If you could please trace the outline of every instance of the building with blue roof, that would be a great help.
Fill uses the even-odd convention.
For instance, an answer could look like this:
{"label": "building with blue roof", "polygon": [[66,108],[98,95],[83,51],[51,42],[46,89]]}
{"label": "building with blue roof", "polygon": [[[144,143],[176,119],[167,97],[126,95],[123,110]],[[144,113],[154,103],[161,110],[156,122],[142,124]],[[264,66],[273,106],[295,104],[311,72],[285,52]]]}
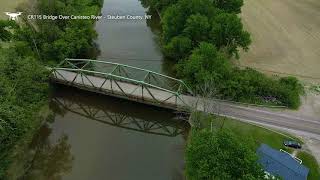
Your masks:
{"label": "building with blue roof", "polygon": [[265,144],[262,144],[257,150],[257,154],[259,158],[258,162],[262,165],[265,171],[275,176],[277,176],[281,177],[285,180],[307,180],[308,172],[309,174],[309,169],[295,160],[292,156],[284,152],[279,151],[272,148]]}

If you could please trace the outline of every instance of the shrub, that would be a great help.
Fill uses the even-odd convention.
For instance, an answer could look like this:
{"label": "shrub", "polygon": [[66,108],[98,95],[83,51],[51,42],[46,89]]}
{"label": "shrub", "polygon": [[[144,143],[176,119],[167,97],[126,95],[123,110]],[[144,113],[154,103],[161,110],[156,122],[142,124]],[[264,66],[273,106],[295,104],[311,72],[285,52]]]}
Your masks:
{"label": "shrub", "polygon": [[31,57],[20,57],[14,48],[10,50],[0,50],[0,125],[0,160],[1,158],[0,167],[0,179],[4,178],[6,169],[10,163],[10,156],[15,145],[23,136],[26,132],[32,130],[37,124],[37,113],[41,105],[46,99],[48,95],[47,72],[44,67],[39,64],[40,63]]}
{"label": "shrub", "polygon": [[164,52],[167,57],[175,59],[181,59],[185,58],[189,54],[192,49],[192,43],[190,39],[186,37],[182,36],[176,36],[178,37],[174,37],[168,44],[164,46]]}
{"label": "shrub", "polygon": [[262,169],[257,162],[257,157],[254,150],[252,140],[249,139],[241,140],[232,133],[226,130],[220,130],[216,133],[213,133],[207,130],[193,130],[190,137],[186,152],[186,175],[188,179],[192,180],[225,179],[237,179],[242,180],[252,179],[250,180],[259,179],[263,179],[264,173]]}
{"label": "shrub", "polygon": [[284,105],[294,109],[300,106],[300,95],[303,90],[297,79],[291,77],[278,80],[268,77],[261,73],[253,69],[248,68],[243,70],[233,67],[231,63],[210,43],[202,42],[199,47],[192,51],[192,53],[189,58],[181,62],[177,66],[178,76],[182,78],[194,89],[208,82],[212,83],[217,91],[217,96],[220,98],[236,101],[251,103],[258,103],[260,104],[265,103],[275,105]]}

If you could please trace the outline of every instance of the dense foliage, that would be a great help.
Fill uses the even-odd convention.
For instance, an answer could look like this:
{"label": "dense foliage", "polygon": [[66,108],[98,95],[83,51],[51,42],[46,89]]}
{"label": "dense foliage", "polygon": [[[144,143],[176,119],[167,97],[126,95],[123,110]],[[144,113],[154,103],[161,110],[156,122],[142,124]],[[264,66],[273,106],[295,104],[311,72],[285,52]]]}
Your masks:
{"label": "dense foliage", "polygon": [[170,2],[163,0],[156,1],[152,0],[143,0],[144,5],[149,2],[150,8],[160,9],[162,18],[162,41],[164,54],[170,59],[174,59],[177,64],[176,68],[178,76],[186,81],[194,89],[210,81],[217,93],[218,97],[225,99],[250,103],[257,103],[287,106],[291,108],[298,108],[300,104],[300,95],[303,90],[297,79],[292,77],[276,79],[272,77],[268,77],[258,71],[251,69],[240,69],[231,62],[232,57],[239,58],[239,49],[248,50],[251,42],[250,34],[244,30],[241,20],[237,14],[241,12],[241,8],[243,4],[243,0],[178,0]]}
{"label": "dense foliage", "polygon": [[3,41],[9,41],[11,39],[12,35],[10,31],[10,29],[15,28],[13,27],[17,27],[16,23],[13,21],[6,21],[0,20],[0,42]]}
{"label": "dense foliage", "polygon": [[[18,40],[28,42],[30,47],[35,51],[39,52],[40,58],[46,62],[51,61],[58,62],[65,58],[90,58],[91,52],[95,50],[95,46],[93,41],[97,35],[94,29],[94,20],[83,20],[79,19],[75,20],[45,20],[41,19],[34,22],[25,19],[27,26],[23,27],[18,34]],[[66,1],[62,0],[51,1],[39,0],[37,4],[36,11],[40,14],[50,14],[55,16],[60,15],[76,15],[87,16],[99,14],[103,0],[70,0]]]}
{"label": "dense foliage", "polygon": [[179,0],[159,0],[161,1],[157,0],[140,0],[145,7],[149,6],[154,9],[158,10],[160,12],[164,11],[166,8],[173,4],[177,2]]}
{"label": "dense foliage", "polygon": [[[29,21],[26,17],[22,17],[24,21],[19,26],[13,21],[0,21],[0,145],[0,179],[5,179],[6,171],[12,160],[11,157],[16,144],[28,133],[36,131],[37,126],[40,122],[38,117],[41,106],[45,104],[49,93],[48,86],[48,77],[49,73],[43,65],[51,62],[55,63],[67,57],[76,58],[86,58],[94,48],[93,40],[96,36],[93,20],[61,20],[57,21],[49,20],[41,20]],[[62,0],[52,1],[38,0],[32,10],[34,14],[71,15],[91,15],[98,14],[103,1],[99,0],[70,0],[66,1]],[[7,41],[5,47],[1,48],[2,41]],[[23,12],[30,12],[30,10],[26,10]]]}
{"label": "dense foliage", "polygon": [[226,130],[220,130],[214,133],[205,129],[203,130],[193,130],[190,137],[186,152],[186,173],[187,179],[194,180],[228,179],[251,180],[259,179],[264,179],[264,172],[257,162],[257,158],[251,140],[241,140],[234,134]]}
{"label": "dense foliage", "polygon": [[[163,41],[165,45],[170,45],[176,36],[183,36],[189,38],[192,42],[193,47],[197,47],[200,42],[205,41],[213,43],[218,49],[225,49],[230,56],[238,56],[238,46],[248,51],[248,47],[251,42],[249,33],[244,30],[240,18],[235,14],[220,9],[210,0],[179,0],[178,2],[167,8],[163,15],[162,26],[163,24]],[[172,58],[178,58],[174,56],[169,56]],[[186,53],[187,55],[190,51]]]}
{"label": "dense foliage", "polygon": [[39,62],[32,57],[27,57],[21,56],[15,51],[15,47],[10,49],[1,49],[0,52],[0,145],[0,180],[4,175],[6,169],[10,162],[10,153],[12,153],[13,147],[26,132],[31,131],[35,128],[35,122],[37,122],[38,112],[40,107],[46,100],[48,94],[47,71],[39,63]]}
{"label": "dense foliage", "polygon": [[215,88],[217,95],[220,98],[244,102],[259,103],[264,103],[284,105],[289,107],[296,108],[300,105],[300,100],[299,95],[302,90],[302,88],[297,79],[292,77],[284,78],[280,78],[280,80],[275,80],[272,78],[266,76],[259,72],[252,69],[248,69],[240,70],[232,66],[230,61],[227,60],[224,55],[215,48],[215,46],[209,43],[201,43],[198,48],[194,49],[190,57],[185,60],[179,62],[178,67],[178,75],[184,78],[193,89],[197,88],[199,84],[204,84],[209,81]]}

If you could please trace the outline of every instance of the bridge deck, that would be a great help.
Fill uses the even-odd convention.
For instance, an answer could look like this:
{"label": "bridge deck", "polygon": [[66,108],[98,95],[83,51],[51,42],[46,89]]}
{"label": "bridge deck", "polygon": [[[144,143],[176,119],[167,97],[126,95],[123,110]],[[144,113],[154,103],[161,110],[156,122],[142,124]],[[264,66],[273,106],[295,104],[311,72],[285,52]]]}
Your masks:
{"label": "bridge deck", "polygon": [[[108,81],[99,89],[105,78],[86,75],[87,78],[81,78],[77,73],[63,70],[56,70],[56,75],[52,78],[55,82],[72,86],[82,89],[117,97],[124,98],[129,100],[176,110],[180,107],[196,107],[198,110],[238,119],[247,122],[251,122],[257,124],[269,126],[274,128],[278,128],[298,134],[307,135],[310,137],[315,138],[320,140],[320,121],[319,116],[311,114],[302,114],[298,111],[282,110],[273,110],[265,108],[247,107],[230,103],[213,100],[200,100],[195,97],[185,95],[181,95],[178,99],[171,93],[152,88],[148,88],[152,95],[146,90],[142,90],[141,86],[129,83],[117,81]],[[163,103],[158,103],[165,100]]]}
{"label": "bridge deck", "polygon": [[106,78],[87,75],[82,77],[77,73],[64,70],[56,70],[55,74],[52,78],[55,82],[83,89],[90,91],[131,100],[138,102],[156,106],[168,108],[176,110],[179,107],[186,107],[186,101],[181,98],[186,96],[175,97],[172,93],[164,91],[149,87],[147,89],[140,85],[114,80],[104,79]]}

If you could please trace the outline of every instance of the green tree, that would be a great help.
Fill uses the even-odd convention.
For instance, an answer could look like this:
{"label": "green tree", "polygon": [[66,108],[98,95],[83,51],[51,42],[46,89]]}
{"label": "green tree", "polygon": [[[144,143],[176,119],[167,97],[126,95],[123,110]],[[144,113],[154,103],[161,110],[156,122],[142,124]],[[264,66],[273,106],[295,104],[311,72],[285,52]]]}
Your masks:
{"label": "green tree", "polygon": [[32,130],[37,124],[38,109],[45,102],[48,95],[47,70],[40,65],[40,63],[33,58],[20,56],[18,52],[17,53],[14,46],[10,49],[1,49],[0,52],[0,144],[1,142],[0,151],[0,179],[5,179],[5,175],[6,169],[11,162],[10,158],[11,152],[15,145],[25,133]]}
{"label": "green tree", "polygon": [[204,41],[208,39],[208,34],[210,30],[210,25],[206,16],[201,15],[198,13],[194,15],[191,15],[187,20],[183,33],[188,37],[195,43],[193,44],[198,44],[199,42]]}
{"label": "green tree", "polygon": [[[41,59],[47,62],[49,61],[53,61],[57,62],[68,57],[71,58],[96,58],[94,57],[89,57],[90,52],[95,48],[94,44],[94,40],[97,36],[97,35],[94,29],[94,20],[71,20],[48,21],[38,20],[34,23],[37,25],[32,24],[27,21],[25,23],[28,27],[21,28],[17,34],[16,40],[27,42],[32,49],[39,52]],[[49,12],[53,15],[90,15],[99,13],[102,2],[101,0],[93,0],[95,1],[88,0],[66,1],[62,0],[50,1],[40,0],[37,4],[36,8],[39,13],[46,14]],[[35,50],[35,45],[37,46],[37,50]]]}
{"label": "green tree", "polygon": [[259,180],[264,178],[264,173],[257,161],[257,157],[254,150],[252,140],[249,139],[241,140],[234,134],[226,130],[222,129],[215,133],[209,131],[205,129],[203,130],[193,130],[186,151],[186,175],[188,179],[193,180],[231,179],[246,180]]}
{"label": "green tree", "polygon": [[235,15],[236,14],[221,13],[213,20],[212,25],[211,36],[213,44],[215,44],[219,49],[224,48],[226,48],[225,49],[229,55],[238,57],[239,59],[238,47],[240,47],[246,51],[249,49],[249,45],[251,44],[250,34],[246,31],[243,28],[243,26],[240,18]]}
{"label": "green tree", "polygon": [[213,0],[214,3],[216,7],[218,7],[220,9],[224,10],[225,12],[232,13],[239,13],[241,12],[241,8],[243,5],[243,0]]}
{"label": "green tree", "polygon": [[217,84],[221,83],[227,79],[231,71],[230,64],[222,54],[210,43],[202,42],[197,49],[193,50],[192,53],[188,59],[183,61],[178,64],[177,68],[178,72],[178,76],[184,79],[188,83],[195,88],[197,86],[206,82],[212,82]]}
{"label": "green tree", "polygon": [[180,0],[175,4],[174,4],[166,9],[163,16],[162,21],[163,36],[162,38],[165,44],[167,44],[171,39],[172,38],[179,35],[183,33],[184,28],[188,18],[192,15],[195,14],[199,14],[207,17],[210,23],[211,20],[218,12],[217,8],[215,8],[210,0]]}
{"label": "green tree", "polygon": [[178,36],[173,38],[172,39],[168,44],[164,46],[164,52],[167,57],[175,59],[182,59],[189,55],[189,54],[192,49],[192,41],[187,37],[182,36]]}
{"label": "green tree", "polygon": [[179,0],[159,0],[161,1],[157,0],[140,0],[144,7],[149,7],[157,9],[159,12],[163,12],[166,8],[177,2]]}
{"label": "green tree", "polygon": [[291,108],[296,109],[300,106],[301,102],[300,95],[301,94],[304,92],[303,87],[299,82],[297,78],[293,77],[282,77],[279,82],[281,87],[282,87],[281,89],[279,88],[281,100],[286,105]]}

